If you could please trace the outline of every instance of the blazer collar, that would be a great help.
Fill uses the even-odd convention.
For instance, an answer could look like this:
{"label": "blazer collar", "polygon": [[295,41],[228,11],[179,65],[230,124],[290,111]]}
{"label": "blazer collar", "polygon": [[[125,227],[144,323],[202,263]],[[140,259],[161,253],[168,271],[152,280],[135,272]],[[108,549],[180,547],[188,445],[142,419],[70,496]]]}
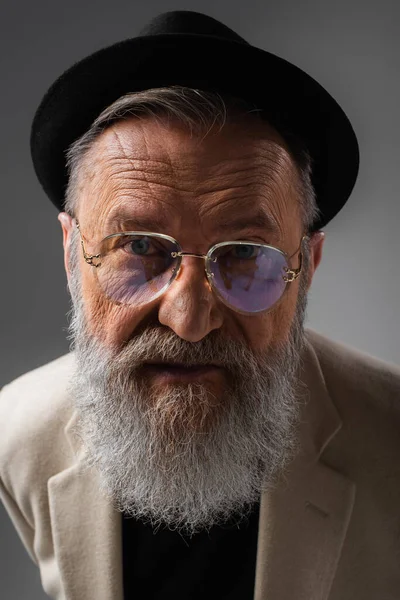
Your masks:
{"label": "blazer collar", "polygon": [[[292,463],[283,480],[273,492],[263,493],[261,504],[254,600],[266,600],[277,598],[281,600],[327,600],[350,518],[354,499],[354,485],[344,476],[323,463],[323,451],[341,428],[341,420],[329,396],[319,362],[312,346],[307,340],[300,377],[308,398],[304,405],[300,429],[301,451]],[[122,516],[100,490],[98,476],[94,470],[84,470],[81,461],[84,451],[73,431],[78,417],[76,411],[64,430],[76,457],[74,465],[50,478],[48,485],[55,557],[59,568],[64,597],[69,600],[123,600],[122,543]]]}
{"label": "blazer collar", "polygon": [[300,429],[301,452],[294,459],[283,480],[272,493],[264,493],[261,500],[255,591],[255,600],[277,599],[282,600],[328,600],[330,591],[353,508],[355,492],[355,485],[343,475],[324,463],[324,451],[343,425],[327,390],[321,368],[315,350],[307,340],[301,374],[301,380],[309,389],[307,401],[304,405]]}

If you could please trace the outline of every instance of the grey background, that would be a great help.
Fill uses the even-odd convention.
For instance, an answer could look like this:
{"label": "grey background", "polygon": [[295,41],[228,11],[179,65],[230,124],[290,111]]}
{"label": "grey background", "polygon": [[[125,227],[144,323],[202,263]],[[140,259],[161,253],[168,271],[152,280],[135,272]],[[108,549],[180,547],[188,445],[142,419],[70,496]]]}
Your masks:
{"label": "grey background", "polygon": [[[200,10],[222,20],[252,43],[282,56],[306,70],[331,92],[347,113],[357,133],[361,149],[361,170],[357,185],[348,204],[327,228],[323,261],[315,277],[310,295],[308,325],[336,340],[344,342],[393,363],[400,364],[399,182],[400,96],[400,4],[394,0],[339,0],[335,2],[322,0],[218,1],[205,0],[178,2],[167,0],[88,2],[73,0],[66,2],[25,0],[2,5],[0,17],[1,105],[1,237],[1,308],[0,387],[20,374],[67,352],[65,335],[66,316],[69,304],[63,267],[61,236],[56,210],[45,197],[34,175],[30,160],[28,143],[31,120],[42,95],[57,76],[75,61],[105,45],[135,35],[148,19],[162,11],[177,9]],[[2,507],[0,507],[0,600],[44,599],[37,570],[30,562]]]}

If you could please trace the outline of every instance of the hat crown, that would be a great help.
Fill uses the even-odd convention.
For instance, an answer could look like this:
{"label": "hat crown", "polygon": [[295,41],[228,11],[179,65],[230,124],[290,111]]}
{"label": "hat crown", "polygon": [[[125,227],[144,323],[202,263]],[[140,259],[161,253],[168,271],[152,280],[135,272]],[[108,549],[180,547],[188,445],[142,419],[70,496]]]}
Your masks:
{"label": "hat crown", "polygon": [[227,40],[247,44],[249,43],[227,26],[212,17],[195,11],[170,11],[161,14],[152,19],[140,32],[139,36],[146,36],[170,34],[183,34],[213,36],[219,37]]}

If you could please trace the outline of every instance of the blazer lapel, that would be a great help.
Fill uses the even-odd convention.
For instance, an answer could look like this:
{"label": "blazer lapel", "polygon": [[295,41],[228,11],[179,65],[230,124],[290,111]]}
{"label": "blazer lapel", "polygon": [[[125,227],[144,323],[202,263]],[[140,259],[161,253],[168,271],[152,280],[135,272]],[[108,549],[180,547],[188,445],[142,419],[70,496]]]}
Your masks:
{"label": "blazer lapel", "polygon": [[255,591],[255,600],[328,600],[354,503],[355,485],[344,476],[322,462],[323,451],[341,427],[341,420],[328,394],[318,360],[312,347],[307,344],[301,379],[309,391],[308,401],[303,408],[303,416],[300,430],[301,452],[293,462],[284,479],[273,492],[264,492],[261,503]]}
{"label": "blazer lapel", "polygon": [[[63,600],[123,600],[122,560],[122,537],[121,514],[114,509],[112,505],[99,490],[97,475],[94,470],[83,470],[80,459],[82,450],[74,447],[78,454],[76,463],[72,466],[52,477],[48,483],[50,514],[52,525],[54,549],[63,589]],[[65,430],[73,447],[75,438],[69,434],[75,422],[75,413]]]}

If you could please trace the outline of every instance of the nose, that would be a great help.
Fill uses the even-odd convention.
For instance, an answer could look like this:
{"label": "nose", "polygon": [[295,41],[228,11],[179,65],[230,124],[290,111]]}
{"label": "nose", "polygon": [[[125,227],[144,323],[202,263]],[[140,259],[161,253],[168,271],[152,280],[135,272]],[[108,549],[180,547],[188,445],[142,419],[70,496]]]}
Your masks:
{"label": "nose", "polygon": [[204,260],[198,258],[185,256],[182,260],[180,270],[178,275],[170,286],[160,299],[158,315],[159,322],[173,330],[181,338],[190,342],[197,342],[207,336],[212,330],[220,328],[223,322],[223,310],[211,288],[206,277],[204,265]]}

